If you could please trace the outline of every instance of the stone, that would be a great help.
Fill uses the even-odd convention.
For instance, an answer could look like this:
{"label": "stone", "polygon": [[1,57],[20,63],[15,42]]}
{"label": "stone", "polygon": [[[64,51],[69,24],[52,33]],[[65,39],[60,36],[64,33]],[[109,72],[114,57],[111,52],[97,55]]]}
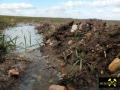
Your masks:
{"label": "stone", "polygon": [[46,44],[49,44],[51,41],[51,39],[48,39],[46,42]]}
{"label": "stone", "polygon": [[20,74],[19,70],[16,68],[12,68],[14,69],[10,69],[8,72],[8,75],[12,77],[18,77]]}
{"label": "stone", "polygon": [[20,63],[21,64],[17,64],[11,67],[8,71],[8,75],[12,77],[19,77],[20,75],[21,74],[25,71],[26,67],[26,66]]}
{"label": "stone", "polygon": [[90,39],[90,38],[92,35],[92,33],[88,32],[89,33],[85,34],[88,39]]}
{"label": "stone", "polygon": [[66,87],[58,85],[51,85],[49,88],[49,90],[67,90]]}
{"label": "stone", "polygon": [[70,45],[74,42],[71,40],[70,40],[68,41],[68,45]]}
{"label": "stone", "polygon": [[110,72],[114,73],[115,72],[119,69],[120,69],[120,59],[118,58],[116,58],[110,63],[108,68]]}
{"label": "stone", "polygon": [[75,90],[75,88],[69,85],[67,85],[68,90]]}
{"label": "stone", "polygon": [[71,32],[75,32],[78,28],[78,25],[74,24],[72,27]]}

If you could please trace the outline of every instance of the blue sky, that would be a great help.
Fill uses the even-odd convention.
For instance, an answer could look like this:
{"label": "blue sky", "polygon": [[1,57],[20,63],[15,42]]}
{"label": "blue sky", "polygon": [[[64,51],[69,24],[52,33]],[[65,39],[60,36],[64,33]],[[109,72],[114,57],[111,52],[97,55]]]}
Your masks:
{"label": "blue sky", "polygon": [[44,17],[54,17],[71,18],[77,18],[81,19],[94,18],[102,19],[113,20],[120,20],[120,0],[0,0],[0,15],[9,15],[26,16]]}

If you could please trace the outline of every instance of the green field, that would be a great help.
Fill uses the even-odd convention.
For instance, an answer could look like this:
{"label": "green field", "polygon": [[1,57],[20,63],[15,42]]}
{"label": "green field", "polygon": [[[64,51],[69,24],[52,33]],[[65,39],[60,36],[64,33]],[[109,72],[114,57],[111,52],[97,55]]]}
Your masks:
{"label": "green field", "polygon": [[0,22],[1,20],[11,23],[15,23],[24,22],[29,23],[27,22],[31,23],[34,22],[35,23],[44,22],[48,22],[48,21],[57,23],[71,20],[73,19],[69,18],[52,18],[38,17],[32,17],[18,16],[4,16],[0,15]]}
{"label": "green field", "polygon": [[[18,23],[42,23],[46,22],[49,23],[47,22],[52,23],[65,23],[71,21],[72,20],[77,21],[81,20],[79,21],[83,21],[85,19],[79,19],[65,18],[54,18],[40,17],[32,17],[18,16],[6,16],[0,15],[0,30],[1,30],[7,27],[8,26],[12,26],[17,24]],[[120,21],[118,20],[119,21],[111,20],[103,20],[105,21],[109,24],[115,24],[120,25]]]}

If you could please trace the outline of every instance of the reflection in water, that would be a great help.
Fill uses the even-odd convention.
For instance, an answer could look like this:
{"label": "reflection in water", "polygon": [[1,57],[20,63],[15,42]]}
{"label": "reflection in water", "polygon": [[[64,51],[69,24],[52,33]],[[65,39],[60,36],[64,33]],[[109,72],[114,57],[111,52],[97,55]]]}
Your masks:
{"label": "reflection in water", "polygon": [[22,51],[26,49],[24,48],[29,49],[31,50],[32,49],[38,48],[40,43],[42,43],[43,39],[42,41],[42,35],[37,34],[37,30],[35,30],[35,26],[25,25],[19,24],[21,25],[19,25],[15,27],[6,29],[4,33],[6,36],[12,38],[10,39],[17,38],[16,43],[16,47],[17,45],[16,50],[17,51]]}

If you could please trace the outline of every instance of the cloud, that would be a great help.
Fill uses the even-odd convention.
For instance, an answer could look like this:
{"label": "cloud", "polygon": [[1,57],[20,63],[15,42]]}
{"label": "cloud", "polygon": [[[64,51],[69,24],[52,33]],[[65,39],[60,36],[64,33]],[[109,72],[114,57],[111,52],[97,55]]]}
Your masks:
{"label": "cloud", "polygon": [[74,1],[76,2],[70,0],[70,1],[65,2],[60,4],[60,5],[53,6],[47,9],[47,11],[48,11],[52,12],[50,11],[55,12],[61,11],[60,12],[62,11],[63,12],[76,7],[80,5],[82,3],[78,1]]}
{"label": "cloud", "polygon": [[[120,0],[113,0],[115,1],[111,0],[69,0],[65,2],[55,6],[51,7],[48,8],[46,12],[48,13],[52,13],[49,15],[53,15],[53,16],[57,14],[59,17],[61,14],[65,17],[80,18],[93,18],[108,19],[120,19]],[[116,18],[115,16],[116,14]]]}
{"label": "cloud", "polygon": [[112,7],[110,6],[115,7],[120,7],[120,0],[113,0],[115,1],[111,0],[70,0],[64,3],[64,7],[68,7],[66,6],[74,8],[72,7],[89,7],[87,8],[92,7]]}
{"label": "cloud", "polygon": [[90,9],[88,8],[92,9],[91,8],[93,9],[96,8],[100,8],[104,9],[105,8],[116,7],[120,8],[120,0],[113,0],[115,1],[111,0],[91,0],[93,1],[89,0],[69,0],[65,2],[55,6],[50,7],[45,11],[50,12],[64,12],[68,10],[79,8],[85,9],[86,8]]}
{"label": "cloud", "polygon": [[0,5],[0,9],[5,10],[20,10],[33,8],[33,5],[32,5],[28,3],[1,3]]}
{"label": "cloud", "polygon": [[29,13],[29,10],[36,8],[31,4],[29,3],[0,3],[0,14],[3,15],[18,15],[16,16],[20,15],[18,16],[23,15],[24,15],[24,13],[28,11]]}
{"label": "cloud", "polygon": [[31,16],[48,17],[55,17],[72,18],[80,18],[84,19],[89,18],[108,19],[119,19],[120,21],[120,0],[113,0],[115,1],[111,0],[64,0],[64,2],[58,3],[48,7],[49,6],[45,6],[43,9],[39,4],[39,6],[35,6],[33,3],[33,5],[28,3],[4,3],[0,4],[0,14],[14,15]]}

